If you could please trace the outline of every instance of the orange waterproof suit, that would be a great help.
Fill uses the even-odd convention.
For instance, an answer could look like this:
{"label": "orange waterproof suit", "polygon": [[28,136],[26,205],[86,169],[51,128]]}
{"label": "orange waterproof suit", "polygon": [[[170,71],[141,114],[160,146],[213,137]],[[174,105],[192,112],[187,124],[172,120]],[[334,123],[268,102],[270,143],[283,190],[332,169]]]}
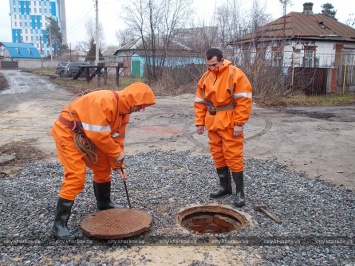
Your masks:
{"label": "orange waterproof suit", "polygon": [[[129,121],[131,107],[139,105],[151,105],[155,104],[155,96],[151,89],[146,85],[142,83],[134,83],[121,91],[99,90],[84,95],[73,101],[61,111],[61,115],[55,122],[50,132],[56,143],[56,148],[59,159],[64,167],[64,177],[59,195],[62,199],[73,200],[83,190],[86,173],[86,166],[93,170],[94,181],[98,183],[102,183],[111,181],[111,169],[117,168],[117,159],[120,153],[124,151],[124,139],[126,126]],[[88,163],[85,154],[81,153],[77,148],[74,138],[76,132],[69,127],[67,122],[72,123],[76,120],[75,124],[95,146],[94,151],[97,155],[97,163]]]}
{"label": "orange waterproof suit", "polygon": [[[230,61],[224,59],[223,64],[214,70],[205,72],[198,83],[194,104],[195,118],[195,126],[204,126],[208,132],[210,150],[216,167],[217,168],[228,166],[232,172],[242,172],[244,169],[243,156],[243,149],[244,133],[234,138],[233,131],[235,125],[243,126],[248,120],[251,112],[252,100],[252,87],[246,75],[238,68],[233,66]],[[215,115],[211,115],[208,111],[207,106],[212,105],[222,110],[217,110]],[[233,100],[235,104],[233,107]]]}

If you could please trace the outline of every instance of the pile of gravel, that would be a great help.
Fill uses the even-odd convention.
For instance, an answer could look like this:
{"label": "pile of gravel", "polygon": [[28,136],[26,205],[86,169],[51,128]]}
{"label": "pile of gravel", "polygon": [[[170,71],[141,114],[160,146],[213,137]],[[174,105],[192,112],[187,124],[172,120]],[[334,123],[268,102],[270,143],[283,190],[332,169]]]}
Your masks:
{"label": "pile of gravel", "polygon": [[[209,193],[217,183],[217,178],[213,164],[209,156],[192,156],[187,152],[163,152],[155,151],[126,157],[128,176],[127,184],[131,202],[133,208],[141,209],[152,215],[154,222],[151,231],[146,234],[130,238],[122,243],[87,238],[80,230],[80,223],[85,216],[96,211],[96,204],[92,187],[92,173],[88,170],[85,188],[75,201],[69,225],[77,238],[75,242],[70,243],[56,240],[48,233],[53,223],[54,211],[61,183],[63,167],[58,163],[37,162],[27,165],[17,178],[4,178],[0,180],[0,265],[45,265],[49,260],[61,266],[61,257],[73,258],[72,265],[90,265],[91,258],[97,258],[98,251],[113,251],[119,248],[130,249],[134,246],[147,245],[207,245],[225,246],[233,252],[237,250],[259,255],[263,265],[355,265],[354,241],[354,191],[335,186],[319,180],[307,180],[302,174],[289,171],[286,166],[275,161],[245,160],[245,189],[247,205],[240,210],[251,215],[256,222],[257,226],[248,226],[241,230],[226,234],[204,235],[195,234],[180,227],[177,223],[177,212],[190,205],[215,203],[233,206],[233,195],[213,200],[209,198]],[[127,207],[127,200],[123,184],[120,178],[115,174],[112,181],[112,200],[118,205]],[[262,214],[253,210],[254,204],[263,204],[282,221],[281,226]],[[101,257],[100,264],[112,265],[115,261]],[[208,265],[201,261],[195,261],[190,265]],[[80,263],[74,263],[74,258],[81,257]],[[121,265],[133,263],[125,260]]]}

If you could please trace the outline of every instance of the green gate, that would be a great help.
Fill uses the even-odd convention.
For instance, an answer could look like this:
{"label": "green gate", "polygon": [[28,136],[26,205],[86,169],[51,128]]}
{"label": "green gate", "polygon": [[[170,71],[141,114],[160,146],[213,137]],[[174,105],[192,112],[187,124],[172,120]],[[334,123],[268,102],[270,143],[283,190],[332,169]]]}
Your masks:
{"label": "green gate", "polygon": [[140,61],[132,61],[132,76],[137,77],[141,77],[140,70]]}

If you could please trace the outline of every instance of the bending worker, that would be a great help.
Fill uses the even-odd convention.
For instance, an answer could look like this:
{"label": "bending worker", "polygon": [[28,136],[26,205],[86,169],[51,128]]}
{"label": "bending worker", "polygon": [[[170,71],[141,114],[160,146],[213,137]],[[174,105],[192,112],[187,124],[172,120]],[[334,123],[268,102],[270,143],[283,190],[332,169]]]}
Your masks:
{"label": "bending worker", "polygon": [[252,100],[252,87],[246,75],[238,68],[233,66],[231,62],[223,58],[223,54],[219,49],[211,48],[206,53],[206,59],[208,70],[202,76],[198,83],[194,105],[195,117],[195,123],[198,134],[203,134],[205,127],[208,132],[210,151],[216,168],[220,183],[218,191],[210,193],[210,197],[215,198],[232,193],[231,178],[230,171],[236,186],[236,196],[234,206],[241,207],[245,205],[243,175],[244,168],[243,155],[243,144],[244,138],[243,127],[248,120],[251,112]]}
{"label": "bending worker", "polygon": [[64,167],[64,177],[60,191],[56,209],[54,222],[51,233],[60,239],[75,239],[68,229],[67,225],[75,198],[83,189],[86,175],[86,167],[92,168],[94,192],[97,202],[97,208],[101,210],[110,209],[115,207],[110,198],[111,184],[111,170],[116,171],[125,181],[126,175],[123,162],[124,156],[124,139],[126,126],[129,121],[131,113],[139,111],[148,106],[155,104],[155,97],[153,91],[146,85],[142,83],[135,83],[118,92],[109,90],[97,90],[84,95],[71,102],[62,110],[60,115],[56,120],[50,132],[56,143],[57,156]]}

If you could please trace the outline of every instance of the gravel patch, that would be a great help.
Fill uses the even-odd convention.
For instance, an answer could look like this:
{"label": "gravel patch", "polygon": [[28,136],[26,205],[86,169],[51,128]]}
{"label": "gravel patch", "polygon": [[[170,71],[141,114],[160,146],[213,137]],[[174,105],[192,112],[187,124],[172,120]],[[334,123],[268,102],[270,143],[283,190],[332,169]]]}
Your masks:
{"label": "gravel patch", "polygon": [[[128,178],[127,185],[132,207],[146,211],[153,216],[152,230],[146,234],[119,241],[89,239],[80,231],[80,222],[87,215],[96,211],[96,204],[92,186],[92,172],[88,172],[84,191],[76,199],[68,225],[78,239],[70,243],[53,239],[48,232],[52,225],[57,197],[61,184],[63,167],[58,163],[37,162],[26,165],[23,170],[16,178],[0,178],[0,265],[98,265],[126,265],[133,264],[130,258],[115,260],[97,254],[121,249],[126,250],[145,245],[189,245],[193,246],[208,245],[246,252],[250,258],[257,256],[261,260],[263,265],[355,265],[354,232],[355,194],[353,190],[347,190],[322,181],[305,179],[302,173],[291,172],[286,166],[275,161],[245,160],[245,189],[247,205],[240,210],[251,215],[257,224],[228,234],[204,235],[195,234],[182,228],[177,223],[177,212],[190,205],[215,203],[232,206],[234,196],[228,196],[218,199],[209,199],[209,192],[216,184],[217,178],[210,155],[191,156],[189,152],[164,152],[156,151],[126,157],[125,161],[128,169]],[[127,201],[123,184],[119,177],[115,174],[112,181],[112,200],[118,205],[127,207]],[[253,210],[254,204],[265,204],[272,213],[282,220],[281,226],[262,214]],[[188,265],[209,265],[204,262],[194,260]],[[141,264],[150,263],[143,257],[139,258]],[[248,265],[248,256],[244,265]]]}

